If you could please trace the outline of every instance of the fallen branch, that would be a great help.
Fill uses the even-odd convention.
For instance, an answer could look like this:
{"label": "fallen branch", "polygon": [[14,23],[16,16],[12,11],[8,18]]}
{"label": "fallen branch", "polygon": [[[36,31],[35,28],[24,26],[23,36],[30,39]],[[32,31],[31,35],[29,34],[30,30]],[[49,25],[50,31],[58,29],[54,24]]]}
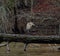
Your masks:
{"label": "fallen branch", "polygon": [[17,42],[30,43],[43,43],[47,44],[48,43],[53,44],[57,43],[55,44],[60,44],[60,36],[52,36],[54,35],[48,36],[44,36],[32,35],[27,35],[15,34],[10,34],[0,33],[0,42]]}
{"label": "fallen branch", "polygon": [[[5,42],[9,43],[7,44],[6,43],[7,49],[8,54],[9,52],[10,48],[9,50],[9,45],[8,45],[10,42],[21,42],[25,43],[24,50],[25,51],[26,51],[27,45],[30,43],[36,43],[49,44],[47,43],[52,44],[60,44],[60,36],[52,36],[54,35],[48,36],[44,36],[32,35],[26,35],[16,34],[12,34],[0,33],[0,42]],[[4,45],[5,45],[5,44],[4,43]],[[59,49],[59,48],[58,47],[58,49]]]}

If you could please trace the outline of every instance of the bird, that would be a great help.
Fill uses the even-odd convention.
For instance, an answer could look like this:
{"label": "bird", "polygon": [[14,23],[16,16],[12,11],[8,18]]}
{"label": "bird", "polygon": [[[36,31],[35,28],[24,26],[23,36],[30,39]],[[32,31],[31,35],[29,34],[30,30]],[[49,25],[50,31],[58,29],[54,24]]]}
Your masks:
{"label": "bird", "polygon": [[36,25],[34,23],[30,21],[30,23],[29,21],[26,25],[26,32],[29,33],[30,33],[30,31],[33,25],[34,26]]}

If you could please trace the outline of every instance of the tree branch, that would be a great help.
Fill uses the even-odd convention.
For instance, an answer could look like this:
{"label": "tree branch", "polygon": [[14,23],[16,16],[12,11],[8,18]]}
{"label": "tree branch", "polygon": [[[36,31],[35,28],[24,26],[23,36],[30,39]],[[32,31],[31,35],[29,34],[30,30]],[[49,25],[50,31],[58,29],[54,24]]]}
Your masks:
{"label": "tree branch", "polygon": [[26,35],[14,34],[10,34],[0,33],[0,42],[19,42],[28,43],[26,44],[31,43],[43,43],[47,44],[45,43],[56,44],[54,43],[60,44],[60,36],[44,36],[32,35]]}

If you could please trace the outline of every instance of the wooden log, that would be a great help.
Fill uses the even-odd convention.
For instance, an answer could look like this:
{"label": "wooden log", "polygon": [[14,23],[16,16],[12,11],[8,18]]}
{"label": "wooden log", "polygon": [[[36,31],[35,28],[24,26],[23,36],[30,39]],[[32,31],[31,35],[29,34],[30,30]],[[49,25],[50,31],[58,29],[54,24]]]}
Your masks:
{"label": "wooden log", "polygon": [[3,41],[8,42],[17,42],[30,43],[38,43],[47,44],[48,43],[53,44],[57,43],[55,44],[60,44],[60,36],[54,35],[56,36],[52,35],[48,36],[44,36],[32,35],[27,35],[15,34],[10,34],[0,33],[0,42],[5,42]]}

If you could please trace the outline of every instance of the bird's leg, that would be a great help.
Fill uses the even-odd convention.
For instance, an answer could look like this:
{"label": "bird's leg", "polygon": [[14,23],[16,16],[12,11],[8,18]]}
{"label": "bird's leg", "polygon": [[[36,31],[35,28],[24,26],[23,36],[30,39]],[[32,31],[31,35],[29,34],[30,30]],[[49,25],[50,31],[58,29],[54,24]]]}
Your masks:
{"label": "bird's leg", "polygon": [[10,51],[9,44],[8,41],[6,46],[7,48],[7,53],[11,52]]}
{"label": "bird's leg", "polygon": [[9,44],[8,42],[4,44],[0,44],[0,47],[5,46],[7,47],[7,53],[11,52],[10,51]]}
{"label": "bird's leg", "polygon": [[27,42],[24,46],[24,50],[25,52],[28,44],[27,45]]}

